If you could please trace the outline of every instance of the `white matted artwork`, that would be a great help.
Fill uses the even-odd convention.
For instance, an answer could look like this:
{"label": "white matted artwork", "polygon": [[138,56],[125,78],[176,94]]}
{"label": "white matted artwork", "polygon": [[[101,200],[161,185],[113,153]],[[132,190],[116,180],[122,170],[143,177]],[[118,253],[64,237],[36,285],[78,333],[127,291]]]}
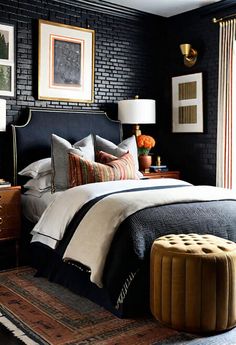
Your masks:
{"label": "white matted artwork", "polygon": [[93,102],[94,88],[94,38],[95,34],[94,30],[81,28],[73,26],[61,24],[43,20],[39,20],[39,55],[38,78],[38,99],[59,100],[75,102],[82,102],[89,103]]}
{"label": "white matted artwork", "polygon": [[0,24],[0,96],[14,96],[15,92],[15,54],[14,50],[15,46],[14,37],[14,26],[10,25]]}
{"label": "white matted artwork", "polygon": [[172,78],[172,132],[179,133],[195,132],[202,133],[203,131],[203,105],[202,82],[202,73],[194,73],[196,74],[191,74]]}

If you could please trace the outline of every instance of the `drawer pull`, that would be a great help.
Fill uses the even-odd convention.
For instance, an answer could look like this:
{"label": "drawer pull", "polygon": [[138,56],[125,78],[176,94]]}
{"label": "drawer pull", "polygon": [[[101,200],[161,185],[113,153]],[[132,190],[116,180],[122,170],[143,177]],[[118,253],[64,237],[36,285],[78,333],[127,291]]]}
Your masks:
{"label": "drawer pull", "polygon": [[4,206],[0,205],[0,210],[4,208],[2,207]]}
{"label": "drawer pull", "polygon": [[0,216],[0,224],[4,223],[3,222],[3,220]]}

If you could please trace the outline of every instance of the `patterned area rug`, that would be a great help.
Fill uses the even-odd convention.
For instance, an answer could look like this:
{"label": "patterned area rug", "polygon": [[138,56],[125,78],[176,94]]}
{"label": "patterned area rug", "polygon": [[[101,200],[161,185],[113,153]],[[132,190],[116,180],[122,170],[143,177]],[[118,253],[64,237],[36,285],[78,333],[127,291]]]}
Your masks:
{"label": "patterned area rug", "polygon": [[28,345],[104,345],[168,345],[173,344],[200,345],[231,345],[236,344],[236,329],[213,336],[205,337],[200,337],[196,335],[176,331],[163,326],[152,318],[136,319],[120,319],[116,317],[109,312],[86,299],[72,293],[66,289],[58,285],[49,282],[43,278],[34,278],[34,269],[26,267],[20,269],[2,272],[0,274],[0,322],[13,332],[22,342]]}

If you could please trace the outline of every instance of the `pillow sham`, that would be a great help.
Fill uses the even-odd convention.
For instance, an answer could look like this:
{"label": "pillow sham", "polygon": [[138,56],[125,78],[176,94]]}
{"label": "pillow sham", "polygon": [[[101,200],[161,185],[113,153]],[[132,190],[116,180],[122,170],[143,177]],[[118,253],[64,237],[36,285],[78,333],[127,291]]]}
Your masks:
{"label": "pillow sham", "polygon": [[51,148],[52,162],[52,192],[60,190],[64,190],[69,187],[68,174],[69,164],[68,157],[68,153],[71,149],[75,153],[89,160],[95,160],[94,145],[93,137],[91,134],[81,140],[77,142],[73,145],[68,141],[60,137],[55,134],[52,134]]}
{"label": "pillow sham", "polygon": [[95,140],[95,149],[98,151],[103,151],[113,155],[117,157],[121,157],[123,155],[128,152],[132,155],[134,160],[135,168],[137,172],[140,176],[143,176],[139,171],[138,153],[136,139],[134,135],[124,140],[118,145],[115,144],[108,140],[96,135]]}
{"label": "pillow sham", "polygon": [[46,175],[41,176],[38,178],[33,178],[26,182],[26,184],[24,184],[24,188],[39,191],[37,192],[41,192],[47,190],[51,187],[51,173]]}
{"label": "pillow sham", "polygon": [[24,195],[28,195],[33,196],[39,198],[40,198],[45,194],[43,193],[50,192],[50,189],[47,189],[43,191],[39,191],[32,189],[27,189],[24,193]]}
{"label": "pillow sham", "polygon": [[108,153],[101,151],[96,151],[96,156],[95,154],[96,159],[96,163],[97,162],[104,164],[107,164],[117,159],[117,157]]}
{"label": "pillow sham", "polygon": [[118,180],[131,179],[138,179],[135,169],[134,161],[132,155],[129,153],[124,154],[123,156],[119,158],[115,157],[115,159],[106,164],[90,161],[92,160],[87,160],[73,153],[69,153],[69,173],[70,187],[73,187],[79,185],[97,182],[101,182]]}
{"label": "pillow sham", "polygon": [[26,176],[34,178],[38,178],[39,177],[47,174],[51,172],[51,158],[49,157],[50,158],[46,158],[38,160],[30,164],[19,172],[17,173],[22,176]]}

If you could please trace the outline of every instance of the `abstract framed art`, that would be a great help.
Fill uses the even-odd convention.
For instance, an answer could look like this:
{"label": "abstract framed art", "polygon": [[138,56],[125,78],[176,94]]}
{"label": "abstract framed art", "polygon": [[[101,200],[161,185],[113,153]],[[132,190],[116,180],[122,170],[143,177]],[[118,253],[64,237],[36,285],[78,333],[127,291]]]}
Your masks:
{"label": "abstract framed art", "polygon": [[203,131],[203,104],[202,77],[202,73],[196,73],[187,75],[175,77],[172,78],[172,132],[179,133],[195,132],[202,133]]}
{"label": "abstract framed art", "polygon": [[93,102],[94,88],[94,38],[95,34],[94,30],[81,28],[73,26],[61,24],[43,20],[39,20],[39,49],[38,82],[38,99],[53,100],[90,103]]}
{"label": "abstract framed art", "polygon": [[14,25],[7,25],[1,23],[0,26],[0,96],[8,96],[12,97],[15,93],[15,48],[14,29]]}

